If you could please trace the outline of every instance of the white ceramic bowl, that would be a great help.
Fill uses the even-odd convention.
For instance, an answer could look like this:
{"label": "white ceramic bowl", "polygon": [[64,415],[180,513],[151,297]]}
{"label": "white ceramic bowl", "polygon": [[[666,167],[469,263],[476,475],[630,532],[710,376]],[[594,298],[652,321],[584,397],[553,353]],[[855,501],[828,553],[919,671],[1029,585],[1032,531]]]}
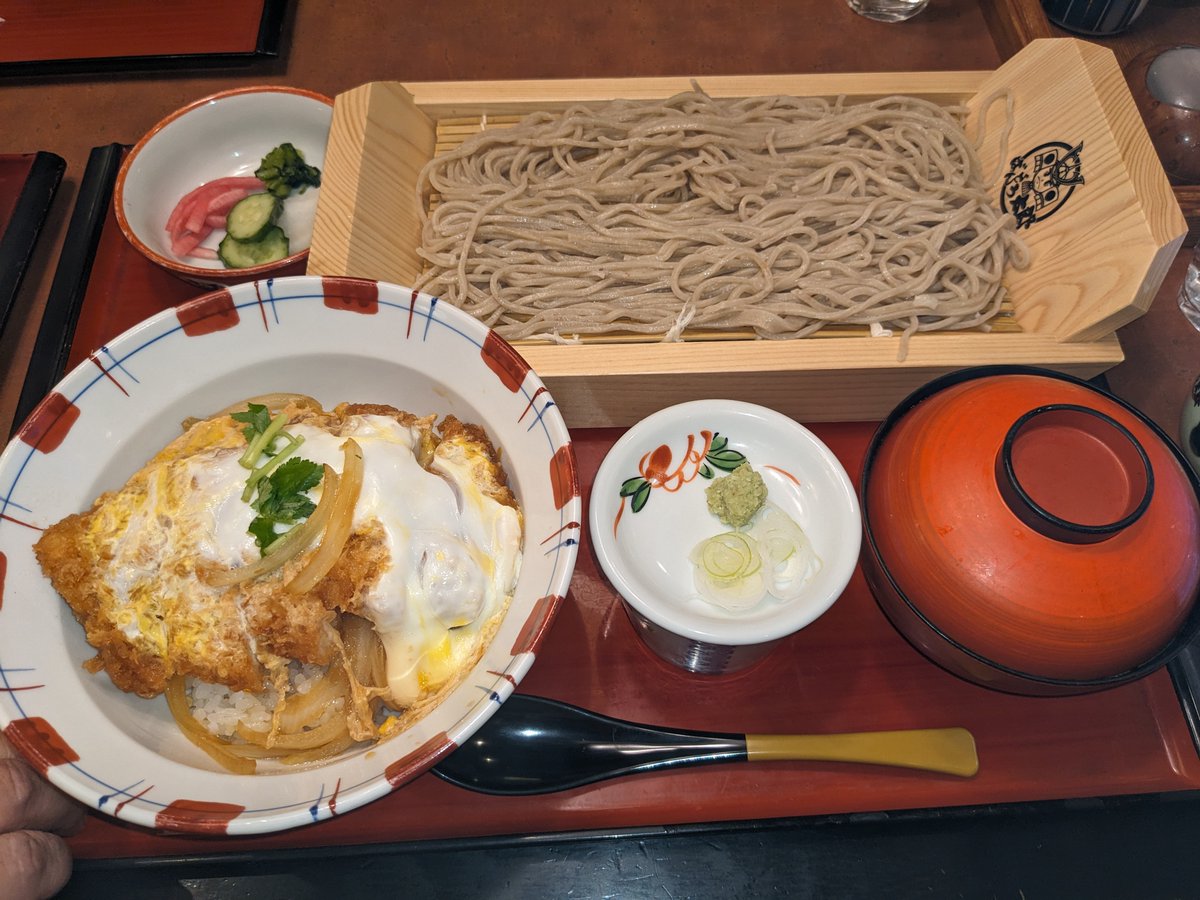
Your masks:
{"label": "white ceramic bowl", "polygon": [[[766,407],[730,400],[699,400],[678,405],[653,414],[630,429],[613,446],[598,470],[589,505],[589,530],[601,568],[624,600],[633,622],[650,647],[663,658],[690,671],[712,674],[735,671],[761,659],[783,638],[808,625],[830,608],[845,588],[858,560],[861,537],[861,520],[855,490],[839,460],[814,434],[793,420]],[[708,511],[705,488],[722,473],[705,452],[720,441],[710,435],[728,438],[727,451],[740,452],[767,483],[769,501],[786,511],[803,529],[822,563],[798,599],[782,603],[770,597],[751,610],[734,615],[701,599],[695,588],[690,552],[703,539],[730,530]],[[645,480],[649,456],[664,446],[669,451],[668,478]],[[646,483],[644,505],[634,513],[632,489]]]}
{"label": "white ceramic bowl", "polygon": [[[289,237],[291,255],[281,261],[243,269],[226,269],[220,261],[173,255],[165,224],[182,196],[204,183],[226,176],[252,176],[267,152],[287,141],[303,153],[307,163],[323,170],[332,114],[332,100],[318,93],[285,86],[253,86],[227,90],[195,101],[161,120],[133,147],[120,168],[114,192],[114,209],[120,229],[133,246],[154,263],[195,284],[207,287],[238,283],[272,275],[304,273],[320,187],[288,196],[279,223]],[[202,245],[215,249],[224,230],[212,234]]]}
{"label": "white ceramic bowl", "polygon": [[[300,277],[244,284],[195,299],[150,318],[91,355],[36,408],[0,458],[0,725],[11,742],[55,784],[91,808],[152,828],[240,834],[280,830],[342,814],[408,781],[454,749],[487,719],[525,674],[567,589],[576,557],[581,509],[570,438],[552,398],[514,350],[481,323],[455,308],[409,289],[370,281]],[[180,733],[162,697],[148,701],[115,689],[107,677],[88,674],[80,665],[93,654],[71,612],[41,573],[31,548],[41,528],[88,507],[100,492],[118,487],[174,436],[186,416],[209,413],[246,397],[273,391],[307,392],[329,407],[340,401],[380,402],[421,413],[451,414],[483,425],[499,449],[525,518],[524,558],[513,602],[494,639],[464,682],[435,709],[404,733],[311,770],[248,776],[225,773]]]}

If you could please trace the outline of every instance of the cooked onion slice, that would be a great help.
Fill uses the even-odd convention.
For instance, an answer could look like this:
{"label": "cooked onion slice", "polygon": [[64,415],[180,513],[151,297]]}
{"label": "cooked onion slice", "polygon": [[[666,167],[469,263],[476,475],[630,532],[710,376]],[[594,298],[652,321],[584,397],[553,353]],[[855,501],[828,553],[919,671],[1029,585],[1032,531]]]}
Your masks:
{"label": "cooked onion slice", "polygon": [[272,735],[270,731],[258,731],[251,729],[240,723],[236,727],[236,734],[249,743],[267,748],[287,751],[308,750],[320,747],[347,734],[347,723],[343,717],[335,716],[324,723],[314,728],[293,733],[284,733]]}
{"label": "cooked onion slice", "polygon": [[297,765],[329,759],[341,753],[356,742],[348,732],[341,737],[335,739],[319,747],[287,754],[280,757],[280,761],[287,765]]}
{"label": "cooked onion slice", "polygon": [[269,748],[253,743],[243,743],[230,745],[230,753],[248,760],[271,759],[287,765],[297,765],[331,758],[339,754],[356,742],[348,733],[315,747],[302,750],[293,750],[277,746]]}
{"label": "cooked onion slice", "polygon": [[287,591],[294,594],[302,594],[311,590],[333,567],[339,558],[351,533],[354,512],[362,486],[364,465],[362,450],[354,439],[347,439],[342,446],[344,459],[342,473],[328,524],[317,551],[303,568],[286,586]]}
{"label": "cooked onion slice", "polygon": [[340,625],[345,655],[353,678],[365,687],[386,687],[386,659],[382,642],[371,623],[366,619],[356,615],[346,613],[342,615]]}
{"label": "cooked onion slice", "polygon": [[204,418],[191,416],[185,418],[181,423],[182,430],[186,431],[205,418],[212,419],[236,412],[244,412],[250,403],[254,403],[266,406],[270,413],[274,414],[288,404],[306,408],[316,411],[321,411],[322,407],[315,399],[307,395],[294,393],[275,392],[242,400]]}
{"label": "cooked onion slice", "polygon": [[214,414],[209,418],[215,418],[222,415],[237,412],[244,412],[251,403],[265,406],[270,413],[274,414],[289,404],[317,410],[321,409],[320,405],[312,396],[296,393],[276,392],[259,395],[239,401]]}
{"label": "cooked onion slice", "polygon": [[387,696],[386,675],[381,682],[378,677],[362,679],[359,674],[370,668],[374,673],[376,666],[384,667],[386,663],[381,643],[370,622],[355,615],[343,613],[333,634],[334,642],[339,649],[336,664],[340,666],[348,692],[345,715],[351,736],[356,740],[374,740],[380,736],[375,724],[375,714],[379,707],[381,698]]}
{"label": "cooked onion slice", "polygon": [[319,680],[305,693],[294,693],[287,697],[274,720],[275,730],[279,733],[297,733],[308,727],[312,727],[318,724],[328,708],[339,699],[343,699],[343,709],[349,701],[349,691],[344,672],[335,664],[331,664]]}
{"label": "cooked onion slice", "polygon": [[237,774],[255,774],[256,765],[253,759],[245,759],[233,752],[233,746],[217,737],[207,730],[192,714],[187,700],[185,682],[183,676],[176,676],[167,682],[165,694],[169,710],[180,729],[188,739],[226,769]]}
{"label": "cooked onion slice", "polygon": [[307,548],[326,526],[334,511],[340,486],[338,476],[330,466],[325,465],[322,485],[322,496],[315,509],[304,522],[292,528],[271,544],[260,559],[246,565],[208,575],[206,581],[215,587],[223,587],[243,582],[275,571]]}

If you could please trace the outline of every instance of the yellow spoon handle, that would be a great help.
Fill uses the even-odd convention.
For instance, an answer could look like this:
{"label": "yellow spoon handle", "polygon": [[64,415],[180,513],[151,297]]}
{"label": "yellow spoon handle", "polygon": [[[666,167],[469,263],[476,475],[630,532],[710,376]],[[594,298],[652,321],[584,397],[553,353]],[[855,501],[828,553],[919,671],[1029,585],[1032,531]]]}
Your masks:
{"label": "yellow spoon handle", "polygon": [[975,775],[979,766],[974,739],[970,732],[962,728],[945,728],[814,735],[746,735],[747,758],[752,761],[775,760],[811,760],[862,763],[918,769],[968,777]]}

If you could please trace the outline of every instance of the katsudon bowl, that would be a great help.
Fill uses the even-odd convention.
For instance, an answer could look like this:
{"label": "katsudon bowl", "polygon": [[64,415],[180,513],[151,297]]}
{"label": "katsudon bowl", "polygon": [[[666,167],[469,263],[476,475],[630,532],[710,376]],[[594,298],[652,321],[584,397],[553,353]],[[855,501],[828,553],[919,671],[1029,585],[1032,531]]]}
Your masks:
{"label": "katsudon bowl", "polygon": [[[147,828],[232,835],[276,831],[330,818],[372,801],[421,774],[467,739],[504,701],[529,669],[567,591],[576,557],[581,510],[574,456],[567,430],[549,393],[513,348],[469,315],[414,290],[367,280],[299,277],[234,285],[157,314],[94,352],[38,405],[0,457],[0,724],[6,737],[46,779],[92,809]],[[148,700],[117,689],[105,673],[91,674],[82,666],[94,655],[78,622],[40,569],[32,548],[44,528],[88,507],[101,492],[117,489],[179,433],[182,420],[209,415],[249,397],[273,392],[310,394],[327,409],[342,401],[385,404],[419,414],[452,415],[482,426],[497,449],[523,516],[523,559],[511,602],[477,662],[430,711],[400,732],[308,767],[278,766],[263,774],[237,775],[223,769],[180,732],[162,695]]]}

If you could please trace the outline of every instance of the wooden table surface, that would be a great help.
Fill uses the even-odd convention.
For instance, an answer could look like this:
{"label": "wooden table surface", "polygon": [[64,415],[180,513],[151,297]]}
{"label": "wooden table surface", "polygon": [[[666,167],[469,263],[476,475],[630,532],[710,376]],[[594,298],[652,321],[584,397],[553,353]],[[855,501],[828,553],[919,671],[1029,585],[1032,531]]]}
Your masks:
{"label": "wooden table surface", "polygon": [[936,0],[922,17],[899,26],[861,20],[842,0],[756,0],[736,4],[709,0],[612,0],[593,4],[551,0],[537,4],[538,16],[528,15],[528,4],[471,0],[395,3],[378,0],[350,4],[310,0],[290,6],[279,59],[230,70],[1,79],[0,89],[0,153],[52,149],[68,162],[65,179],[0,351],[4,372],[0,390],[0,433],[8,434],[20,385],[89,149],[110,142],[133,143],[162,117],[190,101],[228,87],[260,83],[290,84],[333,95],[368,81],[389,79],[411,81],[681,74],[686,75],[807,72],[992,69],[1001,61],[977,0]]}
{"label": "wooden table surface", "polygon": [[[387,79],[408,81],[649,75],[693,75],[853,71],[973,70],[995,68],[1011,51],[1012,35],[996,27],[996,7],[1025,8],[1036,19],[1037,5],[1026,0],[932,0],[926,12],[910,22],[887,26],[857,17],[842,0],[746,0],[740,4],[710,0],[606,0],[596,3],[547,0],[534,4],[471,0],[335,3],[330,0],[306,0],[288,5],[279,57],[229,69],[0,78],[0,154],[50,150],[66,159],[67,170],[0,347],[0,433],[8,435],[24,374],[90,149],[101,144],[134,142],[160,118],[195,98],[229,87],[260,83],[291,84],[333,95],[367,81]],[[1200,373],[1200,336],[1181,318],[1173,301],[1186,262],[1180,254],[1149,314],[1121,331],[1128,360],[1109,373],[1111,386],[1174,434],[1178,413],[1192,379]],[[1152,0],[1135,49],[1162,38],[1200,44],[1200,13],[1185,0]]]}
{"label": "wooden table surface", "polygon": [[[333,95],[370,80],[451,80],[609,76],[992,69],[1017,47],[997,21],[1006,7],[1010,18],[1032,20],[1040,14],[1035,0],[934,0],[922,15],[903,24],[880,24],[858,17],[840,0],[753,0],[740,4],[698,0],[615,0],[594,4],[544,0],[533,17],[524,5],[472,0],[394,4],[379,0],[349,4],[310,0],[290,5],[284,19],[281,56],[233,69],[0,78],[0,154],[49,150],[66,159],[66,174],[0,347],[0,433],[9,434],[23,376],[90,148],[107,143],[132,143],[163,116],[194,99],[228,87],[259,83],[293,84]],[[1164,423],[1177,415],[1200,345],[1167,303],[1157,303],[1147,321],[1129,328],[1131,348],[1148,348],[1153,362],[1133,358],[1114,372],[1114,383],[1130,389],[1129,400],[1148,403],[1147,412]],[[1137,29],[1116,45],[1119,58],[1130,57],[1155,40],[1200,39],[1200,10],[1185,8],[1191,0],[1153,0]],[[1021,24],[1022,35],[1053,32],[1043,21]],[[1172,293],[1182,276],[1181,264],[1170,273],[1163,294]],[[132,9],[145,0],[106,0]],[[1143,372],[1146,363],[1156,368],[1152,383]]]}

